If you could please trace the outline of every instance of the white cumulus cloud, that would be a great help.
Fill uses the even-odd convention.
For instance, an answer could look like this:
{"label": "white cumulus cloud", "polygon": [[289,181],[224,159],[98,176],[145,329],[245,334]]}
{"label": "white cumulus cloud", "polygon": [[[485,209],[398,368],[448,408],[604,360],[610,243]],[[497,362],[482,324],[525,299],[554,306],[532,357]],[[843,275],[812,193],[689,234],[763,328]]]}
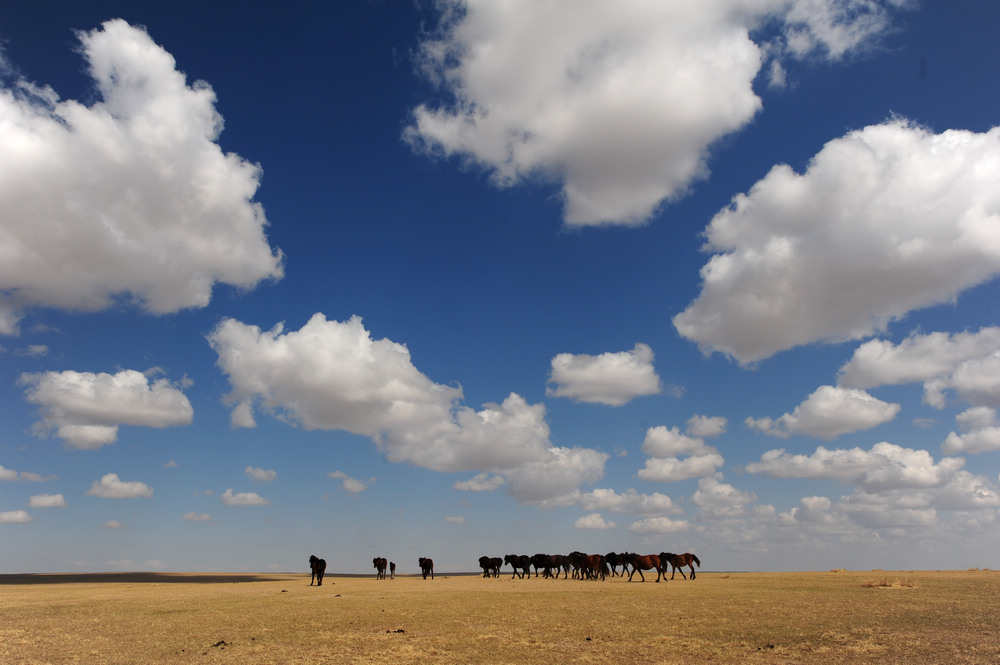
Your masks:
{"label": "white cumulus cloud", "polygon": [[547,395],[555,397],[566,397],[580,402],[597,403],[613,406],[620,406],[639,396],[660,394],[661,390],[660,379],[653,367],[654,354],[648,345],[637,343],[631,351],[603,353],[597,356],[560,353],[551,360],[550,382],[557,386],[547,388]]}
{"label": "white cumulus cloud", "polygon": [[234,493],[232,489],[228,489],[219,497],[224,504],[232,506],[250,506],[269,505],[271,501],[253,492],[244,492]]}
{"label": "white cumulus cloud", "polygon": [[709,2],[630,0],[615,2],[565,0],[560,2],[451,0],[440,2],[441,23],[419,47],[421,72],[440,87],[445,98],[418,105],[404,136],[416,149],[436,155],[456,156],[490,174],[493,183],[504,188],[537,175],[561,183],[567,225],[638,224],[648,219],[662,202],[684,195],[693,182],[706,177],[710,144],[747,124],[762,106],[752,86],[768,54],[749,34],[764,25],[778,27],[766,36],[772,57],[840,58],[872,41],[892,23],[887,8],[901,3],[868,0],[724,0]]}
{"label": "white cumulus cloud", "polygon": [[652,517],[637,521],[628,526],[628,530],[632,533],[643,535],[665,535],[689,530],[691,527],[691,523],[685,520],[675,520],[665,517]]}
{"label": "white cumulus cloud", "polygon": [[20,383],[28,386],[25,395],[28,401],[39,406],[42,420],[34,426],[36,433],[44,434],[52,430],[63,440],[66,447],[80,449],[95,449],[117,440],[119,424],[160,428],[191,424],[193,417],[193,410],[189,401],[177,385],[164,378],[151,381],[147,374],[134,370],[122,370],[115,374],[67,371],[20,375]]}
{"label": "white cumulus cloud", "polygon": [[976,332],[912,334],[897,345],[885,340],[871,340],[859,346],[850,360],[839,370],[839,383],[848,387],[865,388],[922,381],[924,388],[924,401],[936,408],[944,408],[949,391],[954,391],[962,399],[970,403],[1000,406],[1000,327],[985,327]]}
{"label": "white cumulus cloud", "polygon": [[40,495],[34,495],[30,497],[28,507],[36,508],[51,507],[66,507],[66,503],[62,494],[42,494]]}
{"label": "white cumulus cloud", "polygon": [[273,470],[259,468],[251,466],[247,466],[244,471],[247,476],[251,479],[258,482],[271,482],[277,478],[277,472]]}
{"label": "white cumulus cloud", "polygon": [[591,513],[577,519],[574,524],[574,528],[578,530],[608,530],[617,528],[616,523],[605,520],[599,513]]}
{"label": "white cumulus cloud", "polygon": [[260,168],[233,153],[225,154],[215,141],[224,125],[215,108],[215,93],[203,80],[188,84],[171,56],[144,31],[116,18],[89,32],[76,33],[88,72],[95,82],[101,100],[88,105],[72,100],[60,100],[54,90],[24,81],[0,89],[0,163],[18,165],[0,172],[0,197],[4,202],[4,223],[0,230],[0,333],[13,334],[25,308],[41,306],[95,312],[126,297],[150,312],[165,313],[207,305],[216,281],[250,289],[262,280],[282,277],[282,254],[270,247],[263,232],[267,222],[261,205],[253,200],[260,178]]}
{"label": "white cumulus cloud", "polygon": [[792,347],[815,342],[860,339],[885,329],[890,322],[913,310],[954,300],[963,290],[990,280],[1000,269],[1000,127],[983,133],[950,129],[938,135],[898,118],[833,139],[814,157],[803,175],[784,165],[776,166],[745,195],[739,195],[708,224],[706,250],[716,253],[701,270],[702,290],[694,302],[672,320],[680,334],[698,343],[705,352],[720,351],[748,364]]}
{"label": "white cumulus cloud", "polygon": [[[642,447],[643,452],[651,456],[646,461],[644,466],[636,475],[645,480],[664,482],[677,481],[714,474],[718,468],[723,465],[724,459],[714,447],[706,444],[702,438],[683,433],[676,427],[657,426],[648,428]],[[697,428],[702,425],[702,420],[689,421]]]}
{"label": "white cumulus cloud", "polygon": [[790,413],[785,414],[776,419],[766,418],[747,418],[746,426],[769,435],[785,438],[793,434],[802,434],[830,440],[844,434],[869,429],[892,420],[900,411],[901,405],[882,401],[861,390],[822,385]]}
{"label": "white cumulus cloud", "polygon": [[107,473],[99,480],[93,482],[86,494],[99,497],[114,499],[149,497],[153,496],[153,489],[145,483],[140,481],[122,481],[116,473]]}
{"label": "white cumulus cloud", "polygon": [[359,493],[369,488],[367,483],[349,476],[345,473],[339,470],[328,474],[330,478],[342,480],[341,485],[344,490],[353,494]]}
{"label": "white cumulus cloud", "polygon": [[16,510],[14,511],[8,511],[0,512],[0,524],[26,524],[34,520],[27,511],[21,510]]}
{"label": "white cumulus cloud", "polygon": [[962,433],[950,432],[940,449],[944,454],[951,455],[966,453],[982,453],[1000,450],[1000,420],[998,420],[996,410],[990,407],[973,407],[957,415],[956,421]]}
{"label": "white cumulus cloud", "polygon": [[905,489],[929,488],[944,485],[964,467],[964,458],[945,457],[936,463],[927,450],[905,448],[883,441],[866,451],[857,447],[850,449],[828,449],[820,445],[812,455],[790,454],[781,449],[768,451],[762,455],[760,461],[746,465],[746,472],[763,473],[774,478],[791,478],[834,479],[870,492]]}
{"label": "white cumulus cloud", "polygon": [[570,492],[583,483],[600,478],[607,455],[590,449],[558,447],[551,444],[544,404],[531,404],[513,392],[500,404],[487,404],[477,411],[460,404],[462,389],[433,382],[413,366],[407,347],[386,339],[373,339],[358,316],[342,323],[317,313],[299,330],[285,332],[281,324],[268,331],[230,319],[223,320],[208,338],[233,389],[227,397],[241,415],[241,426],[252,420],[253,408],[261,408],[286,421],[310,429],[343,430],[372,438],[390,461],[410,463],[433,470],[449,472],[475,471],[502,477],[510,493],[521,501],[541,501]]}

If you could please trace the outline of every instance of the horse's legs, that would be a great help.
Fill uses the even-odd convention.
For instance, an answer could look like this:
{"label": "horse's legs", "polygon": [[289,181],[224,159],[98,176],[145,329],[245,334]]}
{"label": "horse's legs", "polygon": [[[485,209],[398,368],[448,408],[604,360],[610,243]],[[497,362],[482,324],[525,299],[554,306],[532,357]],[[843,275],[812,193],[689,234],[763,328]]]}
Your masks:
{"label": "horse's legs", "polygon": [[695,569],[693,565],[690,566],[691,570],[691,580],[694,580],[696,576],[695,571]]}

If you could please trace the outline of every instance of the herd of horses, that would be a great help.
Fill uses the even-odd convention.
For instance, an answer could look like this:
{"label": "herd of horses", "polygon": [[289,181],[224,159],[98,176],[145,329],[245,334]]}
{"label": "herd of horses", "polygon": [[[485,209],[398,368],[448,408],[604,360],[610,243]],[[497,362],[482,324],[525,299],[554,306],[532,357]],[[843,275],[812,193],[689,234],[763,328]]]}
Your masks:
{"label": "herd of horses", "polygon": [[[499,577],[502,566],[510,565],[513,570],[512,579],[530,577],[532,566],[536,576],[559,578],[561,572],[566,580],[571,576],[575,579],[604,579],[618,575],[626,576],[631,583],[634,573],[639,572],[641,581],[645,581],[643,570],[656,571],[656,583],[665,578],[670,567],[672,580],[679,569],[684,579],[688,579],[684,572],[683,567],[690,567],[690,579],[696,579],[695,565],[700,567],[701,563],[697,556],[690,553],[678,554],[663,552],[657,555],[640,555],[633,553],[586,554],[577,551],[567,555],[536,554],[532,556],[508,554],[504,558],[483,556],[478,560],[484,577]],[[617,570],[621,565],[621,573]]]}
{"label": "herd of horses", "polygon": [[[513,570],[512,579],[530,577],[532,566],[536,576],[559,578],[561,572],[566,580],[571,576],[575,579],[605,580],[608,576],[627,575],[630,583],[635,573],[639,573],[641,581],[645,581],[643,571],[656,571],[656,582],[666,579],[667,569],[671,568],[671,581],[679,569],[684,579],[688,579],[682,568],[689,567],[691,581],[696,578],[695,565],[700,567],[701,563],[697,556],[690,553],[678,554],[663,552],[657,555],[641,555],[630,553],[587,554],[576,551],[568,555],[536,554],[532,556],[508,554],[504,558],[483,556],[478,559],[484,578],[499,577],[503,565],[510,565]],[[387,569],[391,580],[395,578],[396,564],[383,557],[374,557],[373,564],[377,579],[386,579]],[[312,575],[310,585],[321,586],[326,568],[326,560],[310,555],[309,562]],[[420,557],[418,562],[423,578],[434,578],[433,559]]]}

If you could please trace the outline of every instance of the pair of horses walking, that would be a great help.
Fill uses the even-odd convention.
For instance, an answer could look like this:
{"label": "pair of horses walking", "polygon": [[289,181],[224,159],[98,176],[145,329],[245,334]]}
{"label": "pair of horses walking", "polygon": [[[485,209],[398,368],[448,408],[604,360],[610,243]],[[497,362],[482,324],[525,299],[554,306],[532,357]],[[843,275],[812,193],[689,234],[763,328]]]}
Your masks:
{"label": "pair of horses walking", "polygon": [[389,570],[390,579],[394,579],[396,570],[396,566],[395,562],[392,562],[383,557],[375,557],[373,560],[373,564],[376,571],[376,579],[386,579],[386,570]]}
{"label": "pair of horses walking", "polygon": [[696,576],[694,564],[700,565],[700,561],[696,555],[690,553],[678,554],[662,552],[658,555],[638,555],[634,553],[628,553],[621,555],[621,560],[633,569],[628,573],[630,582],[635,572],[639,572],[642,581],[644,582],[643,570],[655,570],[657,574],[656,582],[666,578],[666,570],[668,566],[672,566],[671,580],[673,580],[676,572],[680,570],[683,578],[687,579],[682,567],[689,566],[691,575],[690,579],[694,580]]}

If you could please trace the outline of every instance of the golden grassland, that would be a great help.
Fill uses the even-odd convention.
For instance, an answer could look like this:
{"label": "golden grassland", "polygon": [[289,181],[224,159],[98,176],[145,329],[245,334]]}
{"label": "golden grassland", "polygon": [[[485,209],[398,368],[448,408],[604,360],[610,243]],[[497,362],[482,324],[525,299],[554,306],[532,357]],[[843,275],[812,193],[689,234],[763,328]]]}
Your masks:
{"label": "golden grassland", "polygon": [[328,575],[322,587],[309,586],[309,574],[211,575],[179,574],[0,576],[0,664],[48,663],[310,663],[615,663],[1000,663],[1000,572],[985,570],[955,571],[835,571],[802,573],[701,573],[695,581],[678,579],[660,584],[613,578],[603,582],[539,578],[511,580],[509,572],[495,580],[469,575],[440,575],[432,581],[405,575],[394,580]]}

